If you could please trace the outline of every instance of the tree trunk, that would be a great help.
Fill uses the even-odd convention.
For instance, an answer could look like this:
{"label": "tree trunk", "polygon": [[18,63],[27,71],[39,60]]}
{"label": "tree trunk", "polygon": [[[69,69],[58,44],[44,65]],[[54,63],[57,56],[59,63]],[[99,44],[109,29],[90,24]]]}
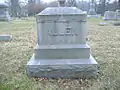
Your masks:
{"label": "tree trunk", "polygon": [[13,17],[17,17],[18,16],[19,8],[19,0],[10,0],[11,2],[11,12]]}
{"label": "tree trunk", "polygon": [[120,0],[118,0],[118,7],[120,10]]}

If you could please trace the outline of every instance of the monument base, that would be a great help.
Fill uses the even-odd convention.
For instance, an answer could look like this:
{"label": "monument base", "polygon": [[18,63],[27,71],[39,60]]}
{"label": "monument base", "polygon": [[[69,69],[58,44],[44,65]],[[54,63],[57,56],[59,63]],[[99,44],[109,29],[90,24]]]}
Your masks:
{"label": "monument base", "polygon": [[54,59],[50,60],[46,59],[41,60],[40,58],[40,60],[36,60],[34,55],[33,55],[29,62],[27,64],[27,75],[30,77],[37,77],[52,78],[83,78],[94,77],[98,75],[98,67],[97,63],[91,55],[89,59]]}

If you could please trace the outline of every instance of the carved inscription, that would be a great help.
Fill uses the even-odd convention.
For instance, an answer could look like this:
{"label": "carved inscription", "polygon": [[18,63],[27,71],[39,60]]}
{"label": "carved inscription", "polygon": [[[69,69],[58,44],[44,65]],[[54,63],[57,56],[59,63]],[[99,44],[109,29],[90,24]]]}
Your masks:
{"label": "carved inscription", "polygon": [[71,33],[53,33],[49,34],[49,36],[79,36],[77,34]]}
{"label": "carved inscription", "polygon": [[65,33],[58,33],[60,32],[55,33],[53,32],[49,33],[49,36],[78,36],[78,34],[72,32],[71,33],[72,29],[73,28],[69,27],[69,25],[68,25],[65,30]]}

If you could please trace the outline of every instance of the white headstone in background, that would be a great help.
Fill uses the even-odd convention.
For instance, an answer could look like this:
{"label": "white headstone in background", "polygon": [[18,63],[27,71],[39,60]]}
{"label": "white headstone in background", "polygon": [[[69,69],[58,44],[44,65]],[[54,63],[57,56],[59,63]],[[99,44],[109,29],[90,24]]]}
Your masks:
{"label": "white headstone in background", "polygon": [[116,20],[117,19],[116,14],[116,12],[112,11],[105,11],[103,19],[106,20]]}
{"label": "white headstone in background", "polygon": [[86,42],[87,32],[86,26],[87,18],[87,14],[78,9],[74,7],[53,7],[51,8],[47,8],[37,15],[37,20],[36,18],[37,24],[37,29],[38,43],[36,47],[35,48],[35,52],[30,61],[28,62],[27,67],[27,72],[28,76],[37,77],[62,77],[66,78],[83,77],[87,77],[97,75],[97,71],[98,71],[97,67],[97,63],[93,58],[90,53],[90,48],[87,44]]}
{"label": "white headstone in background", "polygon": [[120,10],[116,10],[116,13],[117,19],[120,19]]}

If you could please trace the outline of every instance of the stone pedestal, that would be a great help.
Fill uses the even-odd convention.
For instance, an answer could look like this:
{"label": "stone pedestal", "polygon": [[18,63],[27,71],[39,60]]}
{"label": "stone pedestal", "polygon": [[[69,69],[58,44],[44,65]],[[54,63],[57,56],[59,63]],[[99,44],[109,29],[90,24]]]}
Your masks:
{"label": "stone pedestal", "polygon": [[97,64],[97,63],[94,59],[90,53],[90,47],[87,45],[86,40],[87,29],[86,28],[87,14],[82,12],[82,11],[74,7],[56,7],[58,8],[52,7],[54,8],[48,8],[43,11],[37,15],[37,20],[36,18],[37,23],[37,27],[38,43],[35,48],[35,52],[30,60],[27,64],[27,75],[33,77],[39,77],[56,78],[60,77],[65,78],[72,78],[87,77],[96,76],[98,71]]}

